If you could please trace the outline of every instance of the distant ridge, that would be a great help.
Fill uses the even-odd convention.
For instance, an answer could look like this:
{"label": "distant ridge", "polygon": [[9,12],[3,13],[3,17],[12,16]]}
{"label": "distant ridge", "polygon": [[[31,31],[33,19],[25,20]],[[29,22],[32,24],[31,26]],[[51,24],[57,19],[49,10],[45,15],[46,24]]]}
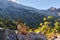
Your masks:
{"label": "distant ridge", "polygon": [[0,0],[0,18],[8,18],[12,20],[17,19],[19,19],[25,22],[30,26],[38,26],[40,22],[40,20],[41,22],[43,17],[47,17],[47,16],[51,15],[55,17],[59,17],[58,12],[60,12],[60,9],[56,9],[55,11],[51,12],[51,9],[47,10],[39,10],[31,7],[25,6],[21,4],[16,3],[11,1],[5,0]]}

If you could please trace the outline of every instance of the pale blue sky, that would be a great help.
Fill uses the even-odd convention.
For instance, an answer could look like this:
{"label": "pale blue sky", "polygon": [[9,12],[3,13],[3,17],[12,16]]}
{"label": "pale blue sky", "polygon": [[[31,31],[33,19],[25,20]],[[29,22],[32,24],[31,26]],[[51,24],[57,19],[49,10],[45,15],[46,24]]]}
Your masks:
{"label": "pale blue sky", "polygon": [[39,9],[47,9],[51,7],[54,7],[59,8],[60,6],[60,0],[18,0],[20,3],[21,4],[33,7]]}

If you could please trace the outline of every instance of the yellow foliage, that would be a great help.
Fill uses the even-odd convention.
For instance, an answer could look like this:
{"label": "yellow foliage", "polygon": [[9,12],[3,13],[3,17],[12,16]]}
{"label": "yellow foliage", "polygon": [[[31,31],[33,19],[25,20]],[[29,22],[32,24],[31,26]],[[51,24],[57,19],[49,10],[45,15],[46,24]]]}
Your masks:
{"label": "yellow foliage", "polygon": [[49,22],[44,22],[44,25],[47,25],[48,23]]}
{"label": "yellow foliage", "polygon": [[41,27],[43,24],[44,23],[40,23]]}
{"label": "yellow foliage", "polygon": [[48,16],[48,20],[49,19],[53,18],[53,16]]}
{"label": "yellow foliage", "polygon": [[59,22],[55,22],[54,26],[55,24],[55,26],[59,26]]}
{"label": "yellow foliage", "polygon": [[32,29],[29,29],[29,33],[32,32],[33,32]]}
{"label": "yellow foliage", "polygon": [[43,18],[43,20],[47,20],[47,18]]}
{"label": "yellow foliage", "polygon": [[35,33],[39,33],[41,31],[39,29],[35,29],[34,31]]}

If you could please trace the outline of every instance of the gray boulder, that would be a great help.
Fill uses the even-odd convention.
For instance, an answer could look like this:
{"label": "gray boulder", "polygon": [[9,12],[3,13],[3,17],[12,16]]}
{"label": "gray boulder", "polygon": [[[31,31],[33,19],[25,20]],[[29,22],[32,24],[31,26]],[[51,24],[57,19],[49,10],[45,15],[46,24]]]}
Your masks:
{"label": "gray boulder", "polygon": [[27,34],[27,35],[20,34],[16,34],[13,30],[7,29],[0,29],[0,40],[47,40],[45,35],[41,33],[39,33],[37,34],[32,32]]}
{"label": "gray boulder", "polygon": [[4,29],[0,28],[0,40],[4,40]]}
{"label": "gray boulder", "polygon": [[33,33],[26,34],[28,35],[23,35],[21,34],[17,36],[18,40],[47,40],[45,35],[40,33],[36,34],[32,32]]}
{"label": "gray boulder", "polygon": [[17,40],[15,32],[9,29],[6,29],[4,33],[4,36],[5,40]]}

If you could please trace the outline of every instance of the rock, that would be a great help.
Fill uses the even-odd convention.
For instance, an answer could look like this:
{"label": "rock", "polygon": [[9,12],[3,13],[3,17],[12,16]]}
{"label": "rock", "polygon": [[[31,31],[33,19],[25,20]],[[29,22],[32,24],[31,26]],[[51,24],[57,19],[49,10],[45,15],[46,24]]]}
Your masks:
{"label": "rock", "polygon": [[7,29],[3,29],[5,30],[0,29],[0,40],[46,40],[46,36],[44,34],[40,33],[37,34],[32,32],[25,35],[21,34],[16,34],[13,30]]}
{"label": "rock", "polygon": [[0,31],[0,40],[4,40],[4,29],[1,28]]}
{"label": "rock", "polygon": [[26,38],[28,40],[35,40],[35,38],[36,34],[32,32],[28,34],[27,33]]}
{"label": "rock", "polygon": [[17,36],[18,40],[25,40],[25,35],[21,34],[17,34]]}
{"label": "rock", "polygon": [[43,33],[39,33],[35,36],[38,38],[42,40],[47,40],[46,35],[42,34]]}
{"label": "rock", "polygon": [[39,34],[36,34],[32,32],[33,33],[28,34],[27,38],[28,36],[29,38],[29,40],[46,40],[46,36],[42,34],[38,33]]}
{"label": "rock", "polygon": [[4,33],[4,36],[5,40],[17,40],[16,35],[17,34],[13,33],[15,32],[9,29],[6,29]]}
{"label": "rock", "polygon": [[46,40],[46,36],[42,34],[36,34],[32,32],[26,35],[23,35],[21,34],[17,36],[18,38],[18,40]]}

